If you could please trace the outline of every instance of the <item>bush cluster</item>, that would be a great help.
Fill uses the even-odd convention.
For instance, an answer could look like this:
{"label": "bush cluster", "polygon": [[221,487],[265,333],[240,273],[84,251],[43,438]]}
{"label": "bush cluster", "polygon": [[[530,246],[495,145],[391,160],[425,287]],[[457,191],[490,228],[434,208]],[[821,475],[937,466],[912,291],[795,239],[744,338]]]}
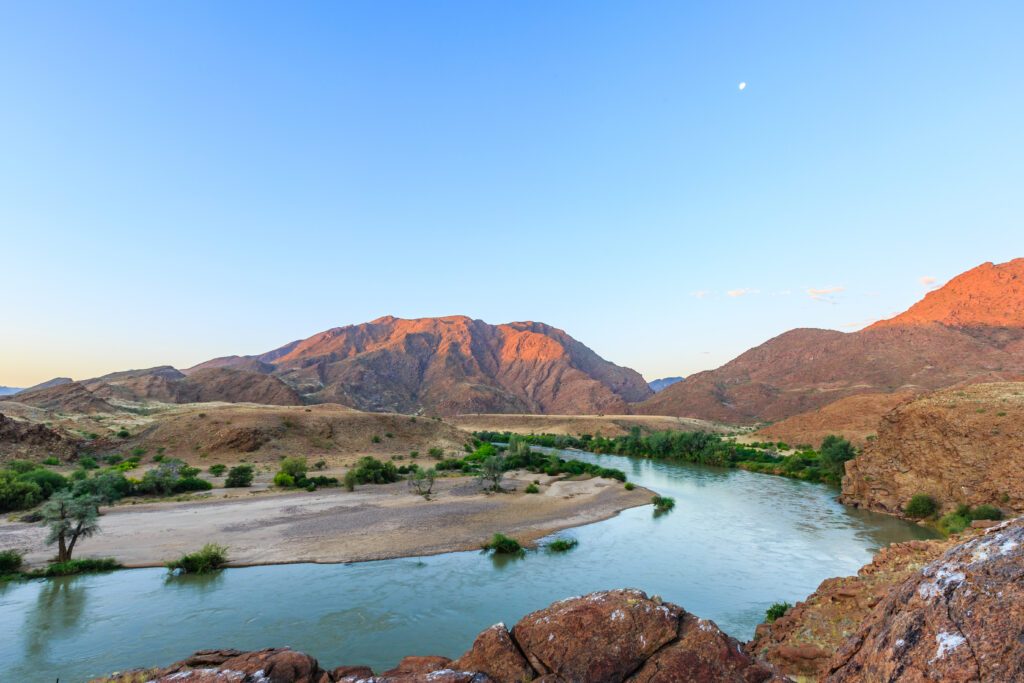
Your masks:
{"label": "bush cluster", "polygon": [[486,551],[492,551],[499,554],[516,554],[522,552],[523,548],[517,540],[500,533],[495,533],[491,540],[483,545],[482,549]]}
{"label": "bush cluster", "polygon": [[215,544],[206,544],[199,551],[184,555],[179,559],[166,564],[167,568],[172,571],[179,570],[183,573],[196,574],[210,573],[223,567],[228,560],[227,547]]}
{"label": "bush cluster", "polygon": [[357,461],[356,465],[346,473],[344,479],[345,487],[351,491],[358,484],[380,484],[391,483],[399,480],[400,476],[398,469],[392,462],[383,462],[370,456],[366,456]]}
{"label": "bush cluster", "polygon": [[765,621],[768,623],[772,623],[785,614],[788,610],[792,608],[791,604],[787,602],[776,602],[767,609],[765,615]]}
{"label": "bush cluster", "polygon": [[968,527],[973,520],[1002,520],[1003,512],[993,505],[985,504],[972,508],[966,505],[961,504],[952,512],[945,515],[939,519],[938,526],[944,533],[949,534],[959,533]]}
{"label": "bush cluster", "polygon": [[922,493],[913,495],[907,504],[904,509],[905,514],[914,518],[925,518],[933,515],[939,510],[939,504],[932,496]]}
{"label": "bush cluster", "polygon": [[254,466],[247,464],[243,464],[231,468],[225,482],[225,487],[230,488],[249,487],[252,483],[254,475]]}
{"label": "bush cluster", "polygon": [[577,547],[579,543],[577,539],[556,539],[547,545],[548,550],[555,552],[565,552]]}
{"label": "bush cluster", "polygon": [[31,508],[48,499],[54,492],[69,487],[69,481],[58,473],[28,461],[16,460],[10,462],[5,469],[0,469],[0,513],[27,509]]}
{"label": "bush cluster", "polygon": [[652,497],[651,501],[654,506],[655,512],[666,512],[674,508],[675,504],[675,500],[670,497],[656,495]]}

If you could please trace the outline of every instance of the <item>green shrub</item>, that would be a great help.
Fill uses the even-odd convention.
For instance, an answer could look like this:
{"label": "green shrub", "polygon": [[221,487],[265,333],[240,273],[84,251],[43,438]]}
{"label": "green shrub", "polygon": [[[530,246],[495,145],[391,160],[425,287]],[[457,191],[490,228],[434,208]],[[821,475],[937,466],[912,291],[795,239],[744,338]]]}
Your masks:
{"label": "green shrub", "polygon": [[635,488],[635,484],[631,482],[626,482],[624,485],[625,490],[630,491],[634,490]]}
{"label": "green shrub", "polygon": [[937,511],[939,506],[936,500],[932,497],[926,494],[914,494],[903,510],[908,516],[916,518],[923,518],[933,516]]}
{"label": "green shrub", "polygon": [[432,447],[428,449],[428,457],[439,460],[443,458],[443,449],[436,447]]}
{"label": "green shrub", "polygon": [[485,551],[489,550],[499,554],[514,554],[522,552],[522,545],[516,540],[499,533],[496,533],[489,542],[481,546]]}
{"label": "green shrub", "polygon": [[792,606],[789,602],[776,602],[767,609],[765,615],[765,621],[768,623],[772,623],[785,614]]}
{"label": "green shrub", "polygon": [[85,456],[78,459],[78,465],[83,469],[90,470],[98,468],[98,464],[94,457]]}
{"label": "green shrub", "polygon": [[0,470],[0,512],[4,512],[27,509],[35,506],[43,500],[41,488],[33,482],[20,480],[17,474],[9,470]]}
{"label": "green shrub", "polygon": [[654,506],[656,512],[665,512],[674,508],[675,504],[675,500],[670,497],[656,495],[652,497],[651,501]]}
{"label": "green shrub", "polygon": [[89,495],[97,497],[102,504],[111,504],[130,494],[132,490],[132,484],[126,479],[122,473],[106,471],[97,473],[90,478],[84,478],[75,482],[72,487],[72,492],[75,497]]}
{"label": "green shrub", "polygon": [[184,492],[212,490],[213,486],[210,482],[196,477],[185,477],[180,479],[175,483],[173,491],[176,493]]}
{"label": "green shrub", "polygon": [[7,464],[7,469],[19,475],[24,474],[39,469],[39,465],[29,461],[23,460],[12,460]]}
{"label": "green shrub", "polygon": [[378,435],[373,435],[371,439],[372,443],[376,444],[381,442],[381,437]]}
{"label": "green shrub", "polygon": [[394,434],[390,432],[385,433],[385,437],[390,439],[393,438],[394,438]]}
{"label": "green shrub", "polygon": [[961,532],[969,526],[971,520],[966,516],[955,512],[951,512],[941,517],[938,522],[939,529],[948,534],[953,534]]}
{"label": "green shrub", "polygon": [[114,454],[103,457],[103,461],[109,465],[115,465],[119,463],[123,460],[123,456],[117,454]]}
{"label": "green shrub", "polygon": [[60,460],[54,456],[50,456],[42,460],[42,464],[49,466],[60,466]]}
{"label": "green shrub", "polygon": [[131,434],[127,429],[121,428],[116,434],[117,437],[124,439],[130,438]]}
{"label": "green shrub", "polygon": [[131,456],[140,458],[147,453],[147,449],[143,447],[139,446],[131,449]]}
{"label": "green shrub", "polygon": [[295,486],[295,480],[293,476],[282,471],[276,474],[273,480],[273,485],[284,488],[290,488]]}
{"label": "green shrub", "polygon": [[109,572],[120,568],[121,564],[112,558],[86,558],[50,564],[47,568],[29,573],[33,577],[43,577],[47,578],[88,573]]}
{"label": "green shrub", "polygon": [[[163,453],[158,452],[158,454],[153,456],[152,461],[156,463],[160,463],[164,461],[165,457]],[[161,450],[163,449],[159,449],[157,450]]]}
{"label": "green shrub", "polygon": [[40,489],[41,494],[44,499],[48,499],[55,491],[68,487],[68,483],[67,479],[58,473],[47,469],[37,469],[21,474],[16,478],[20,481],[35,483]]}
{"label": "green shrub", "polygon": [[346,490],[350,491],[354,491],[355,487],[358,482],[358,476],[355,470],[353,469],[347,472],[344,477],[343,480]]}
{"label": "green shrub", "polygon": [[[396,466],[391,462],[383,462],[367,455],[356,462],[356,466],[350,471],[354,472],[355,483],[362,484],[372,483],[377,484],[383,484],[397,481],[400,477]],[[348,479],[346,474],[346,487]]]}
{"label": "green shrub", "polygon": [[167,568],[172,571],[178,570],[182,573],[199,574],[209,573],[221,569],[228,559],[226,546],[214,544],[206,544],[197,552],[184,555],[178,560],[166,563]]}
{"label": "green shrub", "polygon": [[973,508],[970,512],[970,516],[972,520],[999,520],[1003,519],[1003,512],[998,508],[989,504],[984,504]]}
{"label": "green shrub", "polygon": [[525,489],[525,493],[530,494],[536,494],[540,492],[539,488],[536,484],[530,483]]}
{"label": "green shrub", "polygon": [[210,466],[208,470],[211,475],[216,476],[221,476],[225,473],[227,469],[226,465],[218,463]]}
{"label": "green shrub", "polygon": [[577,539],[557,539],[547,545],[548,550],[555,552],[565,552],[577,547],[579,543]]}
{"label": "green shrub", "polygon": [[286,457],[281,461],[279,471],[290,476],[293,480],[298,481],[304,478],[308,470],[306,458],[302,457]]}
{"label": "green shrub", "polygon": [[326,461],[321,459],[314,463],[313,468],[318,471],[323,471],[326,467]]}
{"label": "green shrub", "polygon": [[23,563],[23,559],[21,554],[14,550],[0,551],[0,576],[10,574],[14,574],[20,571]]}
{"label": "green shrub", "polygon": [[230,468],[224,487],[228,488],[249,487],[252,483],[254,475],[254,468],[252,465],[244,464]]}

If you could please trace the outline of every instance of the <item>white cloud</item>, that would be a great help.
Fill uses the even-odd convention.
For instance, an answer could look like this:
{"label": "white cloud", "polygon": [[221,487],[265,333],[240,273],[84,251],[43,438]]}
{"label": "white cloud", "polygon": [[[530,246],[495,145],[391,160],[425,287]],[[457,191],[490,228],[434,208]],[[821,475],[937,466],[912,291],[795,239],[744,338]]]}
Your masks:
{"label": "white cloud", "polygon": [[727,295],[734,298],[749,295],[759,294],[759,290],[756,289],[742,288],[726,291]]}
{"label": "white cloud", "polygon": [[921,285],[925,287],[930,289],[934,289],[938,287],[938,282],[937,278],[929,276],[921,276],[918,280]]}
{"label": "white cloud", "polygon": [[810,288],[806,290],[811,299],[831,303],[835,303],[834,297],[832,295],[845,291],[845,287],[839,286],[830,286],[823,288]]}
{"label": "white cloud", "polygon": [[745,90],[746,86],[747,88],[747,83],[745,82],[740,82],[737,88],[741,91]]}
{"label": "white cloud", "polygon": [[702,299],[706,297],[712,293],[707,290],[698,290],[690,293],[694,298]]}

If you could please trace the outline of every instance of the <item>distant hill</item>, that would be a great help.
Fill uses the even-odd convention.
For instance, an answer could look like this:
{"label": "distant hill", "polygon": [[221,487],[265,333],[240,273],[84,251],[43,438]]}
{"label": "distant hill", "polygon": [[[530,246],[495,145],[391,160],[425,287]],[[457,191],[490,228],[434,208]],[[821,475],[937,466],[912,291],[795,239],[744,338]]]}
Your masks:
{"label": "distant hill", "polygon": [[635,408],[640,413],[685,416],[735,423],[781,420],[856,394],[930,391],[960,383],[1019,379],[1024,377],[1024,258],[997,265],[987,263],[962,274],[902,314],[852,334],[820,329],[798,329],[784,333],[744,353],[716,370],[699,373],[662,391]]}
{"label": "distant hill", "polygon": [[23,389],[17,388],[4,386],[0,386],[0,396],[7,395],[12,395],[17,393]]}
{"label": "distant hill", "polygon": [[406,320],[387,316],[365,324],[335,328],[256,356],[217,358],[185,371],[189,374],[212,368],[256,367],[284,380],[308,402],[334,402],[370,411],[422,412],[439,415],[466,413],[533,413],[574,414],[626,412],[630,403],[642,401],[653,393],[637,372],[610,363],[561,330],[539,322],[518,322],[494,325],[462,316]]}
{"label": "distant hill", "polygon": [[667,377],[654,380],[648,383],[653,392],[657,393],[670,386],[684,380],[684,378],[680,376],[673,377]]}

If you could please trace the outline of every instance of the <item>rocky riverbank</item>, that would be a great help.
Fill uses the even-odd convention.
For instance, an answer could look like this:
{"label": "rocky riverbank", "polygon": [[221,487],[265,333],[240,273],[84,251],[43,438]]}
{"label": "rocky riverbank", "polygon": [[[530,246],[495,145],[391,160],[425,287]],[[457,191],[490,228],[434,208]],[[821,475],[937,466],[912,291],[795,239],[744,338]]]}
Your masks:
{"label": "rocky riverbank", "polygon": [[827,580],[816,593],[771,625],[760,629],[754,641],[744,646],[710,622],[635,589],[612,590],[566,599],[524,617],[510,629],[499,623],[480,633],[470,649],[457,660],[428,656],[408,656],[393,669],[377,674],[362,665],[325,669],[311,656],[284,648],[257,651],[207,650],[165,668],[116,673],[95,683],[188,682],[365,683],[516,683],[533,680],[548,683],[587,681],[666,683],[673,681],[713,681],[755,683],[793,679],[846,683],[881,680],[1005,682],[1024,679],[1024,644],[1018,636],[1024,629],[1024,520],[1017,519],[952,540],[898,544],[885,550],[855,577]]}

